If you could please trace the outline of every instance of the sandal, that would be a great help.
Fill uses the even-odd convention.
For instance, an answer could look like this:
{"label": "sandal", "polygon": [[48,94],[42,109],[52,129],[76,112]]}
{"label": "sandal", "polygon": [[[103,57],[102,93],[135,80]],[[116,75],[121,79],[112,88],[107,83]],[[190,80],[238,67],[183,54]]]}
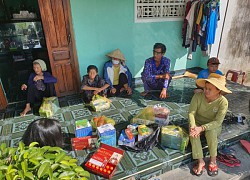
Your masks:
{"label": "sandal", "polygon": [[235,155],[235,150],[232,148],[224,148],[220,150],[219,151],[220,154]]}
{"label": "sandal", "polygon": [[250,154],[250,142],[246,140],[240,140],[240,142],[247,152]]}
{"label": "sandal", "polygon": [[208,175],[213,177],[217,175],[218,175],[218,169],[219,169],[216,163],[213,163],[211,161],[208,167]]}
{"label": "sandal", "polygon": [[221,163],[229,167],[234,167],[235,165],[234,161],[226,158],[224,156],[220,155],[218,155],[216,159]]}
{"label": "sandal", "polygon": [[193,170],[191,171],[195,174],[194,175],[198,176],[198,177],[202,175],[204,170],[205,170],[205,164],[203,165],[201,170],[199,174],[198,173],[199,163],[198,162],[194,164],[196,165],[193,166],[193,169],[195,169],[195,171]]}
{"label": "sandal", "polygon": [[238,166],[238,168],[241,164],[241,161],[238,159],[233,155],[226,154],[222,154],[218,153],[220,154],[216,157],[218,157],[217,159],[224,164],[230,167]]}

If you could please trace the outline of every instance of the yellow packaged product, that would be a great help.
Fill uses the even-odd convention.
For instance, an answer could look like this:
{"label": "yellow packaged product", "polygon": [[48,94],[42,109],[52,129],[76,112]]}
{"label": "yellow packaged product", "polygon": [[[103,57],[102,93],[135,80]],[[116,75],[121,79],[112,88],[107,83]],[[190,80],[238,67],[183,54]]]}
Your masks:
{"label": "yellow packaged product", "polygon": [[94,95],[91,102],[90,101],[90,106],[92,107],[94,111],[100,111],[105,110],[110,108],[111,101],[107,98],[99,95]]}
{"label": "yellow packaged product", "polygon": [[146,135],[150,134],[149,129],[146,125],[139,125],[138,127],[138,131],[139,135],[143,136]]}

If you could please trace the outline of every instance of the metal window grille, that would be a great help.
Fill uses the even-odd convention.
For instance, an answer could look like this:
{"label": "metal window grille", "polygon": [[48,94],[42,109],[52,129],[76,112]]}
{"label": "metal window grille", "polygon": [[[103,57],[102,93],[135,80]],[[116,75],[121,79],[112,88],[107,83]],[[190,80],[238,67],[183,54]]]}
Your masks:
{"label": "metal window grille", "polygon": [[151,22],[170,21],[176,21],[183,20],[185,13],[186,0],[135,0],[135,22]]}

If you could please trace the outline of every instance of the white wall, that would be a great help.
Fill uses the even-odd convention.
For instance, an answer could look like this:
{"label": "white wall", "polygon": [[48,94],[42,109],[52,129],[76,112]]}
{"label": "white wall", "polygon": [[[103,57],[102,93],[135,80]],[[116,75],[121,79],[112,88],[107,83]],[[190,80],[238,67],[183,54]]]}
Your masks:
{"label": "white wall", "polygon": [[[221,36],[221,40],[220,45],[217,41],[217,48],[216,48],[216,44],[213,48],[213,55],[217,56],[215,54],[218,53],[218,58],[220,59],[221,64],[219,68],[221,70],[225,73],[230,69],[246,71],[249,71],[248,79],[250,76],[250,0],[229,0],[228,3],[228,8],[227,8],[225,21]],[[226,4],[228,2],[221,1],[222,9]],[[218,52],[215,51],[215,49],[218,49]],[[216,39],[219,40],[219,38]]]}

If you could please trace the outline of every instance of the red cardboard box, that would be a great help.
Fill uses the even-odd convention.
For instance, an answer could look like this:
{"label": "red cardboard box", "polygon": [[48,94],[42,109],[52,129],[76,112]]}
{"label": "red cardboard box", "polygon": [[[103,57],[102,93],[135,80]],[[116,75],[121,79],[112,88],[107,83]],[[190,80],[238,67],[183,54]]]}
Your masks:
{"label": "red cardboard box", "polygon": [[97,136],[85,136],[87,137],[73,138],[71,139],[72,149],[75,150],[91,149],[96,148]]}
{"label": "red cardboard box", "polygon": [[97,174],[109,179],[113,176],[116,170],[117,166],[121,160],[123,156],[124,152],[123,150],[104,144],[101,143],[100,147],[97,150],[87,162],[85,163],[84,168],[90,172]]}

